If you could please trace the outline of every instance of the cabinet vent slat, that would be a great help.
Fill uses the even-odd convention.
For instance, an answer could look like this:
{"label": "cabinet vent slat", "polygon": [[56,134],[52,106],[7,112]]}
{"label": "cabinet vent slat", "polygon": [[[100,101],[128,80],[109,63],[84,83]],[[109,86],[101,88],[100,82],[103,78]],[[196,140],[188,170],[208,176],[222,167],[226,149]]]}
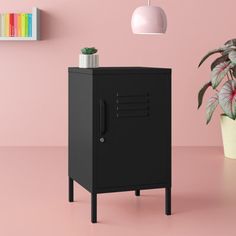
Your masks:
{"label": "cabinet vent slat", "polygon": [[141,108],[140,106],[140,108],[132,107],[121,107],[117,106],[117,111],[144,111],[142,110],[146,111],[150,108],[149,107],[145,107]]}
{"label": "cabinet vent slat", "polygon": [[115,100],[116,102],[116,117],[119,118],[141,117],[148,117],[149,115],[149,106],[150,100],[149,93],[140,93],[136,94],[130,93],[131,94],[118,93],[117,91]]}
{"label": "cabinet vent slat", "polygon": [[149,115],[149,113],[146,113],[142,114],[117,114],[117,118],[125,118],[140,117],[148,117]]}
{"label": "cabinet vent slat", "polygon": [[150,101],[146,100],[148,101],[118,101],[118,99],[116,103],[119,104],[146,104]]}
{"label": "cabinet vent slat", "polygon": [[149,96],[149,93],[135,94],[128,94],[130,95],[125,94],[117,93],[117,97],[121,98],[122,97],[145,97]]}

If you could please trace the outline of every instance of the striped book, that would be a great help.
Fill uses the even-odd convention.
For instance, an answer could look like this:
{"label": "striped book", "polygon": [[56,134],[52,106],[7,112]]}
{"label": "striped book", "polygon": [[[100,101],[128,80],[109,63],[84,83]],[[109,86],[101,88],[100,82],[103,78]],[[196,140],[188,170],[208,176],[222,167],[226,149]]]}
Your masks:
{"label": "striped book", "polygon": [[9,13],[6,13],[4,14],[5,18],[4,16],[5,24],[5,36],[8,37],[10,36],[10,32],[9,28],[10,30],[9,24],[10,26],[9,21]]}
{"label": "striped book", "polygon": [[22,32],[21,19],[21,14],[17,14],[17,24],[18,22],[17,26],[18,30],[17,28],[17,36],[20,37],[22,36]]}
{"label": "striped book", "polygon": [[14,21],[14,37],[17,37],[18,35],[18,21],[17,14],[14,13],[13,15]]}
{"label": "striped book", "polygon": [[24,13],[22,13],[21,16],[21,35],[22,37],[26,37],[26,33],[25,26],[26,26],[25,19],[26,18]]}
{"label": "striped book", "polygon": [[29,32],[28,25],[29,18],[28,14],[25,14],[25,36],[28,37],[29,36]]}
{"label": "striped book", "polygon": [[28,36],[31,37],[32,37],[32,14],[28,14]]}
{"label": "striped book", "polygon": [[5,15],[3,14],[1,14],[1,36],[4,37],[5,35]]}
{"label": "striped book", "polygon": [[14,37],[14,14],[13,13],[9,13],[9,35],[10,37]]}

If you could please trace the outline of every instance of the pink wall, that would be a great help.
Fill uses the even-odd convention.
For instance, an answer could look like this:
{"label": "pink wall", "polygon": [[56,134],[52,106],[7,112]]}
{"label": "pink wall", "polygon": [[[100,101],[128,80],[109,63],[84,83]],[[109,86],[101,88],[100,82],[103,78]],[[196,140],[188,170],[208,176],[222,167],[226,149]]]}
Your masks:
{"label": "pink wall", "polygon": [[235,17],[236,0],[227,0],[223,3],[211,0],[181,0],[177,1],[169,0],[152,0],[153,4],[160,4],[165,10],[168,17],[168,27],[167,34],[163,36],[139,36],[131,34],[130,21],[131,15],[134,8],[145,3],[145,0],[116,1],[106,0],[28,0],[21,1],[17,0],[0,0],[0,11],[30,11],[32,6],[36,6],[42,9],[42,41],[36,42],[0,42],[0,68],[1,72],[0,81],[0,146],[52,146],[67,145],[67,66],[77,66],[79,50],[84,46],[96,46],[100,52],[101,66],[130,65],[165,67],[173,67],[173,145],[221,145],[218,114],[213,118],[213,122],[206,128],[204,121],[204,110],[197,111],[196,96],[199,88],[209,77],[208,64],[198,71],[196,66],[203,54],[210,49],[216,47],[228,39],[235,36]]}

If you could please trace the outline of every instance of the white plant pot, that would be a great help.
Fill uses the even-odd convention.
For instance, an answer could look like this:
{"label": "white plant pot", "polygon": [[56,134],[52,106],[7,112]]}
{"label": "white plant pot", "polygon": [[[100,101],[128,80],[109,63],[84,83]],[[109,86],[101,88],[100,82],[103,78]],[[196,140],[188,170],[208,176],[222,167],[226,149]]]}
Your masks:
{"label": "white plant pot", "polygon": [[80,54],[79,57],[79,67],[82,68],[94,68],[99,67],[99,55],[90,55]]}
{"label": "white plant pot", "polygon": [[236,120],[233,120],[228,117],[224,115],[221,115],[221,126],[223,143],[224,149],[224,153],[225,157],[229,158],[236,159]]}

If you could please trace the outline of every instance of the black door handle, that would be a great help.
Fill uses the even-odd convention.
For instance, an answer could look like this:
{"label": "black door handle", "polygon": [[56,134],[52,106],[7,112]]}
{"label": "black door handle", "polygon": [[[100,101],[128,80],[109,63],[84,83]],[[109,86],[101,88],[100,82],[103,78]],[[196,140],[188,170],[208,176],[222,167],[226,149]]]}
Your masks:
{"label": "black door handle", "polygon": [[106,131],[106,105],[105,103],[101,98],[99,102],[100,114],[100,129],[99,127],[100,136],[104,135]]}

